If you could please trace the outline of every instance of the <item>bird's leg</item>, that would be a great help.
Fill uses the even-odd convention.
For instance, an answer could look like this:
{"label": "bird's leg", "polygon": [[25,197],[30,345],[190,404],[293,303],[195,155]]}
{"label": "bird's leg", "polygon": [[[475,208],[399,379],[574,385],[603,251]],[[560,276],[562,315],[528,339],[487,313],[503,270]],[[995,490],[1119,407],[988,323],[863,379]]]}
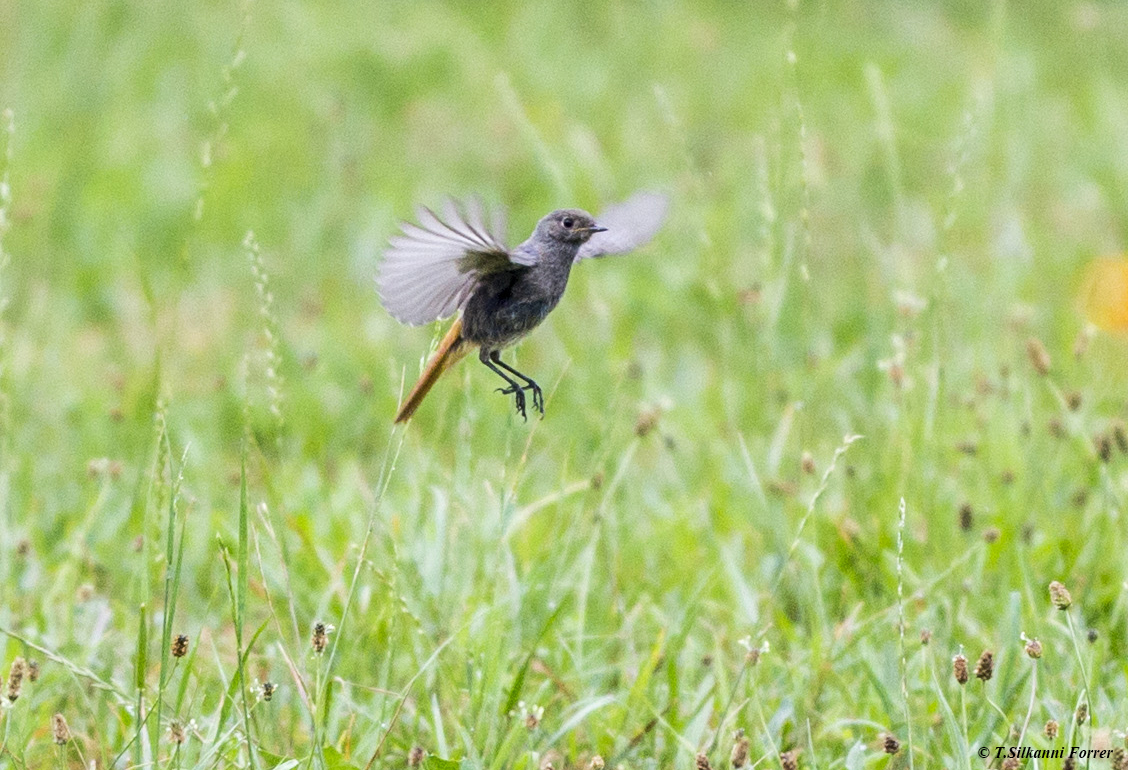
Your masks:
{"label": "bird's leg", "polygon": [[532,391],[534,408],[544,415],[544,403],[542,390],[535,381],[508,365],[500,359],[500,352],[495,350],[491,353],[490,357],[492,361],[513,375],[523,380],[527,384],[521,389],[527,389]]}
{"label": "bird's leg", "polygon": [[482,347],[479,356],[480,361],[497,374],[509,384],[508,388],[498,388],[497,390],[504,394],[514,394],[516,403],[516,409],[523,419],[527,420],[526,414],[524,388],[521,384],[514,380],[495,364],[497,354],[496,350],[492,352]]}

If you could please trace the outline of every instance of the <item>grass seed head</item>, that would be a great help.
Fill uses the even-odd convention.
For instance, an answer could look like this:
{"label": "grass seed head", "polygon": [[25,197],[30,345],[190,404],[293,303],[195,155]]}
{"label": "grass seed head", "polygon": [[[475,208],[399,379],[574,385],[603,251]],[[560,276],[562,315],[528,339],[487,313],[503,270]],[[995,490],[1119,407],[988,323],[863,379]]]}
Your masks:
{"label": "grass seed head", "polygon": [[276,690],[276,684],[269,681],[264,681],[261,686],[262,696],[263,700],[268,702],[271,701]]}
{"label": "grass seed head", "polygon": [[605,762],[602,756],[597,754],[592,757],[587,766],[588,770],[603,770],[605,766]]}
{"label": "grass seed head", "polygon": [[327,646],[328,636],[328,626],[323,622],[319,621],[315,623],[312,638],[312,646],[315,653],[322,654]]}
{"label": "grass seed head", "polygon": [[27,670],[27,665],[24,657],[16,657],[13,661],[9,673],[7,685],[7,697],[10,702],[16,701],[19,697],[21,693],[23,681]]}
{"label": "grass seed head", "polygon": [[811,452],[807,451],[804,451],[801,456],[801,470],[808,475],[813,475],[816,471],[816,466],[814,458]]}
{"label": "grass seed head", "polygon": [[189,638],[184,633],[176,636],[171,645],[171,653],[174,658],[181,658],[187,654],[189,647]]}
{"label": "grass seed head", "polygon": [[1025,653],[1032,659],[1038,659],[1042,657],[1043,651],[1043,647],[1041,643],[1038,639],[1027,639],[1025,642],[1024,649]]}
{"label": "grass seed head", "polygon": [[973,510],[971,504],[966,502],[959,508],[959,525],[961,530],[966,531],[971,531],[973,524]]}
{"label": "grass seed head", "polygon": [[1111,460],[1112,452],[1112,439],[1108,434],[1104,433],[1095,435],[1093,440],[1096,451],[1099,458],[1103,463],[1107,463]]}
{"label": "grass seed head", "polygon": [[979,448],[978,442],[973,439],[966,439],[959,442],[955,445],[956,450],[965,455],[970,456],[975,456],[978,454]]}
{"label": "grass seed head", "polygon": [[1002,770],[1018,770],[1021,766],[1020,760],[1014,757],[1007,757],[1003,762],[1001,766]]}
{"label": "grass seed head", "polygon": [[882,748],[885,753],[890,755],[895,754],[900,750],[900,741],[893,735],[888,733],[883,735],[882,740]]}
{"label": "grass seed head", "polygon": [[893,385],[899,389],[904,388],[906,381],[906,374],[903,365],[893,362],[887,368],[887,373]]}
{"label": "grass seed head", "polygon": [[968,660],[963,654],[957,654],[953,659],[953,675],[958,684],[962,685],[966,684],[969,679]]}
{"label": "grass seed head", "polygon": [[1083,725],[1088,719],[1088,705],[1085,703],[1080,703],[1075,712],[1075,721],[1077,725]]}
{"label": "grass seed head", "polygon": [[1079,360],[1084,357],[1095,334],[1096,328],[1089,323],[1079,331],[1074,341],[1073,348],[1073,353],[1075,360]]}
{"label": "grass seed head", "polygon": [[1110,770],[1128,770],[1128,750],[1124,747],[1117,747],[1113,749],[1110,765]]}
{"label": "grass seed head", "polygon": [[39,679],[40,671],[40,665],[36,659],[31,659],[27,661],[26,673],[29,682],[34,683]]}
{"label": "grass seed head", "polygon": [[982,681],[985,682],[991,679],[993,675],[993,652],[989,650],[984,650],[976,664],[974,672],[975,676]]}
{"label": "grass seed head", "polygon": [[759,282],[755,282],[750,286],[737,292],[737,299],[741,304],[752,305],[758,304],[762,298],[763,287]]}
{"label": "grass seed head", "polygon": [[791,749],[780,754],[780,761],[782,770],[798,770],[798,749]]}
{"label": "grass seed head", "polygon": [[1049,585],[1049,591],[1052,604],[1058,609],[1063,611],[1068,609],[1072,603],[1072,599],[1069,591],[1061,582],[1054,580]]}
{"label": "grass seed head", "polygon": [[1044,727],[1044,733],[1048,739],[1053,740],[1057,737],[1059,730],[1059,723],[1055,720],[1052,719],[1047,721]]}
{"label": "grass seed head", "polygon": [[70,741],[71,737],[71,733],[67,722],[64,716],[60,713],[55,713],[52,718],[52,730],[54,742],[59,745],[64,745]]}
{"label": "grass seed head", "polygon": [[659,413],[657,409],[649,408],[640,412],[636,420],[635,433],[639,437],[644,437],[650,433],[657,426],[659,418]]}
{"label": "grass seed head", "polygon": [[734,743],[730,756],[730,760],[732,767],[737,769],[741,768],[746,764],[748,759],[750,742],[742,729],[738,729],[735,736]]}
{"label": "grass seed head", "polygon": [[1065,398],[1066,400],[1066,404],[1069,410],[1075,412],[1079,410],[1083,402],[1083,398],[1080,391],[1075,390],[1068,393]]}
{"label": "grass seed head", "polygon": [[184,743],[187,738],[187,732],[185,724],[180,719],[175,719],[170,723],[169,730],[169,740],[173,743],[179,745]]}
{"label": "grass seed head", "polygon": [[1119,421],[1113,425],[1112,431],[1112,435],[1115,443],[1120,452],[1124,454],[1128,454],[1128,429],[1123,422]]}
{"label": "grass seed head", "polygon": [[696,770],[712,770],[712,769],[707,756],[703,753],[697,753],[695,760],[695,764]]}
{"label": "grass seed head", "polygon": [[1047,350],[1041,340],[1035,337],[1028,338],[1026,347],[1028,357],[1032,366],[1039,376],[1046,376],[1051,370],[1051,359]]}
{"label": "grass seed head", "polygon": [[533,704],[527,704],[521,700],[518,705],[523,723],[526,729],[530,732],[534,731],[539,727],[544,714],[544,707]]}
{"label": "grass seed head", "polygon": [[768,492],[774,496],[784,498],[791,498],[796,496],[799,490],[797,485],[793,482],[782,479],[774,479],[768,482],[767,488]]}
{"label": "grass seed head", "polygon": [[408,766],[411,768],[419,767],[422,763],[425,757],[426,753],[424,748],[420,746],[414,746],[410,751],[408,755]]}

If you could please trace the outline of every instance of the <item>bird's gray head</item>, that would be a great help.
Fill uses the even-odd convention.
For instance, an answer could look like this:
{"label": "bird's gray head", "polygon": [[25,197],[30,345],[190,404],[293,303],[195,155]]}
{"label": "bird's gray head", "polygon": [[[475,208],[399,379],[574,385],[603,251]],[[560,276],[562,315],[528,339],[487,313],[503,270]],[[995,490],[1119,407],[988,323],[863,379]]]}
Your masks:
{"label": "bird's gray head", "polygon": [[549,239],[560,242],[574,244],[581,244],[585,242],[596,232],[601,232],[607,229],[597,226],[593,217],[585,211],[577,209],[562,209],[553,212],[542,218],[538,224],[536,232],[536,237]]}

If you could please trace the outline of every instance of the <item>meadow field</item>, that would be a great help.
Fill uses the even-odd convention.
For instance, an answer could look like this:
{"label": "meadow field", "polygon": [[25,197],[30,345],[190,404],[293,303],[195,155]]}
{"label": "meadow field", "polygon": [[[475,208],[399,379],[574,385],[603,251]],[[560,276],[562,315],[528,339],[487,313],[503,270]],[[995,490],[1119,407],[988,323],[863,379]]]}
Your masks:
{"label": "meadow field", "polygon": [[[0,768],[212,768],[645,769],[1071,767],[1034,751],[1103,750],[1073,766],[1128,768],[1128,309],[1115,280],[1128,236],[1128,4],[1067,0],[914,3],[885,0],[522,2],[169,2],[4,0],[0,15]],[[555,207],[602,208],[642,188],[666,191],[671,215],[655,240],[633,255],[580,263],[559,308],[506,358],[545,386],[547,414],[522,421],[488,369],[469,357],[441,381],[408,425],[392,427],[397,405],[446,327],[401,327],[380,305],[373,280],[388,238],[416,207],[472,195],[507,211],[514,243]],[[1115,266],[1087,289],[1112,296],[1101,313],[1082,299],[1097,264]]]}

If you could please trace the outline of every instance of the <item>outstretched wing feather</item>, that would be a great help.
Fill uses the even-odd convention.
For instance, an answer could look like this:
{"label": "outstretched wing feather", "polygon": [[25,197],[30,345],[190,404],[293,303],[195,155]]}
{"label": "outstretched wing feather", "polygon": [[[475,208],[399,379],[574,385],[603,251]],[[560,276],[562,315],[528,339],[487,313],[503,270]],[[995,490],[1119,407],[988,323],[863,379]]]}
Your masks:
{"label": "outstretched wing feather", "polygon": [[481,204],[473,200],[466,209],[449,200],[443,207],[443,219],[429,209],[420,208],[417,213],[418,224],[402,223],[401,234],[392,237],[377,276],[379,297],[391,315],[401,322],[413,325],[424,324],[450,316],[465,303],[482,273],[505,268],[510,265],[509,252],[498,230],[486,227]]}
{"label": "outstretched wing feather", "polygon": [[596,223],[608,230],[593,235],[579,250],[576,260],[629,252],[640,247],[650,241],[662,226],[669,208],[669,200],[667,196],[659,192],[643,191],[634,194],[625,201],[610,206],[596,217]]}

